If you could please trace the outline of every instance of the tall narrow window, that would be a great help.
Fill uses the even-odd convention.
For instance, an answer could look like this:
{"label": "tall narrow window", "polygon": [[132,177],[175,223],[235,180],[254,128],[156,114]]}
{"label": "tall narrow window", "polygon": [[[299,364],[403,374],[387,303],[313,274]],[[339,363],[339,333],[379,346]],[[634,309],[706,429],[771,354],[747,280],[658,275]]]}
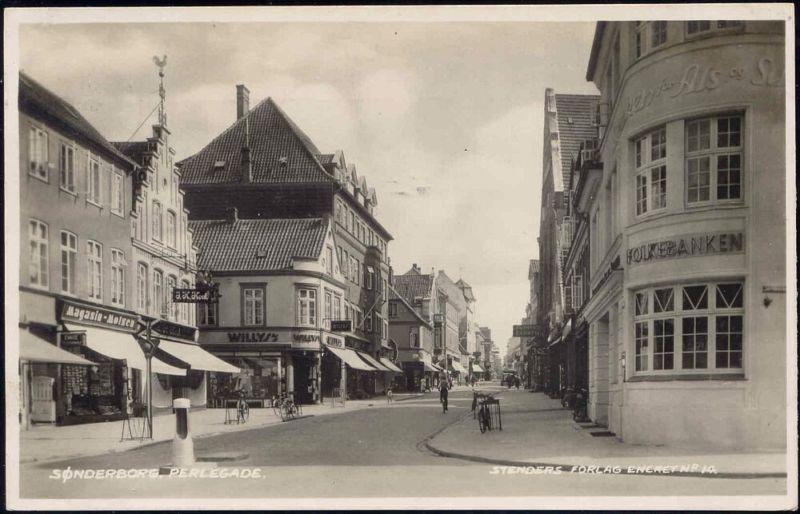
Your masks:
{"label": "tall narrow window", "polygon": [[60,235],[61,243],[61,292],[68,294],[76,294],[76,278],[77,256],[77,238],[75,234],[63,230]]}
{"label": "tall narrow window", "polygon": [[332,294],[326,291],[324,297],[324,313],[325,323],[324,321],[326,327],[330,327],[330,321],[333,317],[332,308],[333,308],[332,301]]}
{"label": "tall narrow window", "polygon": [[740,200],[742,196],[742,150],[743,146],[742,135],[742,119],[740,115],[686,121],[686,154],[687,200],[689,204],[720,200]]}
{"label": "tall narrow window", "polygon": [[634,143],[634,155],[636,170],[636,214],[639,215],[666,207],[667,199],[667,179],[666,156],[667,147],[666,138],[666,127],[661,127],[637,139]]}
{"label": "tall narrow window", "polygon": [[655,48],[667,42],[667,21],[652,21],[651,24],[651,48]]}
{"label": "tall narrow window", "polygon": [[31,127],[29,133],[29,174],[46,181],[48,180],[48,164],[49,160],[48,145],[48,133],[36,127]]}
{"label": "tall narrow window", "polygon": [[125,273],[126,263],[124,254],[121,250],[113,249],[111,251],[111,302],[120,306],[124,305],[125,285]]}
{"label": "tall narrow window", "polygon": [[645,50],[645,33],[647,25],[646,23],[639,21],[636,22],[636,27],[634,36],[635,40],[634,39],[635,57],[638,59],[644,54]]}
{"label": "tall narrow window", "polygon": [[243,287],[242,292],[243,306],[242,304],[243,316],[243,324],[249,326],[259,326],[264,325],[265,313],[265,290],[263,286],[255,287]]}
{"label": "tall narrow window", "polygon": [[99,161],[90,154],[87,166],[87,200],[99,206],[102,205],[101,170]]}
{"label": "tall narrow window", "polygon": [[341,296],[335,295],[333,299],[333,308],[332,319],[337,320],[341,319]]}
{"label": "tall narrow window", "polygon": [[87,241],[87,261],[89,288],[89,299],[102,300],[102,288],[103,284],[102,267],[102,245],[94,241]]}
{"label": "tall narrow window", "polygon": [[205,326],[212,326],[217,325],[218,316],[217,315],[218,303],[198,303],[198,325]]}
{"label": "tall narrow window", "polygon": [[333,257],[333,250],[331,246],[326,246],[326,270],[329,275],[333,275],[334,266]]}
{"label": "tall narrow window", "polygon": [[173,290],[177,288],[177,278],[170,274],[167,278],[166,301],[168,316],[171,320],[177,320],[179,313],[179,303],[172,301],[173,294]]}
{"label": "tall narrow window", "polygon": [[48,226],[44,223],[38,220],[31,219],[29,222],[29,277],[30,285],[44,287],[48,287],[49,281],[49,268],[48,264],[49,252],[48,240],[49,236]]}
{"label": "tall narrow window", "polygon": [[[191,323],[190,318],[190,304],[186,303],[179,304],[180,308],[180,320],[182,323],[189,324]],[[182,280],[180,285],[182,289],[189,289],[190,285],[188,281]]]}
{"label": "tall narrow window", "polygon": [[164,303],[164,281],[163,272],[156,269],[153,273],[153,314],[158,317],[166,317],[166,311]]}
{"label": "tall narrow window", "polygon": [[169,210],[167,212],[166,221],[167,243],[170,247],[175,248],[176,244],[177,236],[176,232],[177,230],[177,224],[176,215],[173,211]]}
{"label": "tall narrow window", "polygon": [[316,290],[302,288],[297,290],[297,324],[300,326],[307,326],[316,327],[317,321]]}
{"label": "tall narrow window", "polygon": [[375,286],[375,272],[373,266],[365,266],[366,270],[366,281],[365,285],[368,290],[372,290]]}
{"label": "tall narrow window", "polygon": [[147,265],[143,263],[137,263],[137,307],[140,312],[145,313],[149,312],[148,305],[148,294],[149,290],[148,269]]}
{"label": "tall narrow window", "polygon": [[112,183],[111,192],[111,212],[122,216],[124,209],[124,186],[122,174],[112,171],[111,176]]}
{"label": "tall narrow window", "polygon": [[60,147],[59,164],[60,186],[63,189],[70,192],[75,192],[74,170],[75,166],[75,150],[73,146],[67,143],[62,142]]}
{"label": "tall narrow window", "polygon": [[162,211],[161,204],[156,200],[154,199],[152,209],[152,229],[153,233],[152,238],[158,241],[163,241],[162,216]]}

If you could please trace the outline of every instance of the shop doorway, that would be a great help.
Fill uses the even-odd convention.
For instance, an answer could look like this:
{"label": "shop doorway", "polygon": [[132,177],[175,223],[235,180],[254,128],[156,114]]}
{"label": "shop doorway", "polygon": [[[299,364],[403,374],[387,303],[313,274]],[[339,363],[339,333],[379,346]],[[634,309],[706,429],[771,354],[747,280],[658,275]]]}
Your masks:
{"label": "shop doorway", "polygon": [[294,355],[292,359],[293,364],[294,382],[294,395],[295,401],[301,404],[314,404],[318,395],[316,380],[317,378],[316,355],[312,354],[310,355]]}
{"label": "shop doorway", "polygon": [[609,315],[607,311],[600,319],[593,324],[593,333],[591,338],[592,352],[592,358],[590,374],[589,415],[597,424],[607,426],[609,417],[609,336]]}

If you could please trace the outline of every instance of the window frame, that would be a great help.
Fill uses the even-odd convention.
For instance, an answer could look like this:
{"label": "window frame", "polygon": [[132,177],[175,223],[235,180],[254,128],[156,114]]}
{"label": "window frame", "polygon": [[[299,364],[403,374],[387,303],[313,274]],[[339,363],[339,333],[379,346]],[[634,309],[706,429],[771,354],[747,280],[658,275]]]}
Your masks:
{"label": "window frame", "polygon": [[110,302],[115,305],[120,306],[125,306],[125,272],[127,265],[124,252],[120,249],[116,248],[111,248],[110,252],[111,258],[111,297]]}
{"label": "window frame", "polygon": [[[295,306],[296,310],[295,314],[296,324],[299,327],[309,327],[318,328],[319,313],[318,306],[318,288],[309,286],[298,286],[296,289],[296,299]],[[306,316],[303,315],[303,305],[307,303]]]}
{"label": "window frame", "polygon": [[[61,287],[60,292],[65,295],[76,296],[77,292],[76,288],[77,278],[78,254],[78,236],[69,230],[60,230],[60,237],[61,276]],[[64,241],[64,235],[67,239],[66,245]],[[67,288],[64,287],[65,281],[67,282]],[[69,244],[72,240],[72,245]]]}
{"label": "window frame", "polygon": [[[240,283],[240,302],[241,322],[242,326],[251,327],[263,327],[267,325],[267,283]],[[248,322],[249,309],[247,291],[259,292],[261,296],[260,300],[261,304],[260,311],[261,321],[257,320],[257,315],[259,311],[255,305],[260,299],[253,297],[252,302],[254,305],[252,312],[253,316],[252,322]]]}
{"label": "window frame", "polygon": [[[66,141],[61,141],[59,147],[59,189],[73,195],[77,195],[75,180],[75,170],[77,149],[74,143]],[[68,161],[70,165],[68,170],[66,165]],[[68,155],[72,157],[69,160],[65,157]]]}
{"label": "window frame", "polygon": [[[88,294],[88,298],[93,300],[102,301],[103,297],[103,245],[97,241],[91,240],[87,240],[87,282],[89,287]],[[97,286],[98,294],[95,296],[95,286]],[[97,278],[97,284],[94,283]],[[94,250],[97,250],[96,255]]]}
{"label": "window frame", "polygon": [[[137,293],[136,305],[140,312],[149,313],[150,311],[150,284],[149,267],[147,263],[141,262],[137,262]],[[142,284],[142,276],[144,280]]]}
{"label": "window frame", "polygon": [[[721,113],[709,114],[685,119],[683,124],[684,136],[683,134],[684,153],[683,160],[685,185],[684,190],[684,202],[687,209],[711,205],[728,204],[739,204],[744,203],[746,167],[745,142],[746,131],[745,122],[745,116],[743,112],[725,112]],[[739,161],[738,176],[738,187],[739,195],[735,198],[719,198],[720,158],[725,157],[738,156]],[[690,162],[697,162],[698,167],[703,158],[708,158],[708,199],[692,200],[690,194],[692,188],[690,180]],[[719,122],[724,119],[738,120],[739,126],[738,136],[739,144],[735,146],[719,146]],[[708,147],[689,150],[690,127],[701,122],[708,122]],[[728,186],[729,192],[732,186],[729,181]]]}
{"label": "window frame", "polygon": [[172,209],[167,209],[166,218],[166,243],[171,249],[176,249],[177,245],[178,220],[177,215]]}
{"label": "window frame", "polygon": [[125,204],[124,197],[124,178],[122,174],[117,172],[116,168],[112,166],[111,173],[111,187],[110,212],[121,217],[124,217]]}
{"label": "window frame", "polygon": [[31,124],[29,128],[28,169],[28,175],[38,179],[49,184],[49,135],[48,131],[35,124]]}
{"label": "window frame", "polygon": [[210,327],[218,326],[219,321],[218,310],[218,302],[202,302],[197,304],[197,326]]}
{"label": "window frame", "polygon": [[[662,124],[643,133],[633,139],[634,189],[634,214],[637,219],[655,213],[666,210],[669,202],[668,193],[668,183],[669,171],[667,155],[669,150],[666,124]],[[663,183],[662,192],[655,196],[654,182]],[[663,157],[659,154],[658,158],[653,159],[653,150],[663,147]],[[663,197],[663,205],[656,206],[654,196]],[[663,144],[660,137],[656,145],[653,141],[656,135],[663,132]],[[654,180],[654,172],[661,174],[663,169],[663,178],[659,177],[657,181]],[[644,192],[643,199],[640,195],[640,190]],[[641,211],[640,205],[645,206]]]}
{"label": "window frame", "polygon": [[[634,361],[633,376],[642,377],[665,375],[707,375],[744,374],[747,343],[746,323],[746,280],[742,277],[730,279],[719,279],[706,282],[689,282],[641,288],[633,292],[633,349]],[[671,341],[671,351],[658,351],[658,322],[668,322],[672,324]],[[639,326],[643,326],[648,351],[644,357],[646,365],[642,370],[639,361],[641,355],[639,342],[641,333]],[[659,309],[661,303],[657,297],[657,291],[671,291],[671,308]],[[725,299],[725,294],[719,291],[721,286],[731,286],[733,305],[720,305],[720,298]],[[685,294],[686,289],[704,288],[696,305]],[[657,367],[658,354],[672,356],[672,368]],[[641,294],[647,301],[647,309],[643,311],[639,308]],[[719,327],[723,318],[727,320],[725,325],[728,330],[723,332]],[[735,355],[740,366],[730,366]],[[727,366],[718,365],[724,355]],[[705,361],[705,367],[698,366],[698,361]],[[726,345],[720,344],[726,336]]]}
{"label": "window frame", "polygon": [[157,199],[153,199],[152,204],[152,211],[151,215],[153,227],[151,228],[152,232],[152,239],[160,243],[163,242],[163,209],[160,202]]}
{"label": "window frame", "polygon": [[[33,287],[43,289],[48,289],[50,285],[49,260],[49,225],[43,221],[35,218],[30,218],[28,221],[29,258],[28,273],[28,284]],[[35,282],[33,274],[35,268],[36,279]]]}
{"label": "window frame", "polygon": [[[745,26],[745,20],[686,20],[684,23],[684,38],[689,39],[700,38],[704,36],[708,36],[715,35],[719,33],[733,32],[734,31],[743,30]],[[702,23],[705,22],[710,25],[707,29],[695,31],[693,32],[689,30],[690,26],[690,23]],[[732,25],[726,26],[719,26],[724,23],[733,23]]]}
{"label": "window frame", "polygon": [[102,168],[100,159],[88,151],[87,168],[86,201],[91,204],[101,208],[103,207],[102,198]]}
{"label": "window frame", "polygon": [[152,282],[153,292],[152,313],[155,317],[160,318],[164,316],[166,281],[163,270],[154,267],[153,272],[153,278]]}

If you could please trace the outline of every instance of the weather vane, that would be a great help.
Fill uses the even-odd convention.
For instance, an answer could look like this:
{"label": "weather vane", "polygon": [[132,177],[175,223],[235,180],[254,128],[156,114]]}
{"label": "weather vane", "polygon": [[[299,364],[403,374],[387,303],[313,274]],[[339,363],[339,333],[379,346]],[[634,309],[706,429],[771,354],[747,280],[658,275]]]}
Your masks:
{"label": "weather vane", "polygon": [[164,69],[167,63],[167,56],[164,55],[160,60],[157,56],[153,56],[153,61],[159,70],[159,79],[160,77],[159,92],[160,100],[158,116],[159,124],[166,127],[167,119],[164,105],[165,99],[165,90],[163,81],[164,75]]}

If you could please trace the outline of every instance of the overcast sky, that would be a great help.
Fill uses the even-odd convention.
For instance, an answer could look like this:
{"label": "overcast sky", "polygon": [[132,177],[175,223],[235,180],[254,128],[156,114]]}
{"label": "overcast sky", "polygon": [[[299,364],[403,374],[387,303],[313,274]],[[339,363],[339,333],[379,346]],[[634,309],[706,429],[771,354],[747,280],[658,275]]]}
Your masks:
{"label": "overcast sky", "polygon": [[[522,318],[528,298],[528,260],[536,257],[542,160],[543,100],[546,86],[565,93],[597,93],[584,79],[595,23],[433,23],[301,23],[28,25],[20,28],[20,67],[80,110],[110,140],[127,140],[157,103],[157,78],[152,56],[167,54],[166,80],[168,123],[178,158],[190,156],[232,123],[235,117],[235,84],[245,83],[251,92],[251,106],[270,95],[325,153],[339,149],[378,192],[377,218],[395,237],[388,250],[396,273],[405,273],[414,262],[424,269],[444,269],[452,279],[462,278],[475,287],[479,323],[489,326],[503,353],[513,324]],[[149,136],[152,117],[133,139]]]}

